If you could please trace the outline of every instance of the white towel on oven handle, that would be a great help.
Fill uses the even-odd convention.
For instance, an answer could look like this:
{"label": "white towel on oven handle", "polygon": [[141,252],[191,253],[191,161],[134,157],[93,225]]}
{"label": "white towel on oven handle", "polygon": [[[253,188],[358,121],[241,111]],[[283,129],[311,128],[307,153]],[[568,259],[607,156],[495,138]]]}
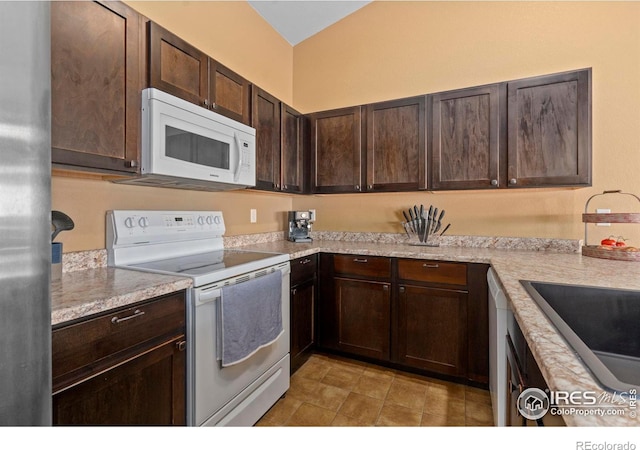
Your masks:
{"label": "white towel on oven handle", "polygon": [[241,362],[249,358],[262,348],[270,345],[278,339],[284,332],[282,317],[282,272],[278,270],[269,274],[238,284],[223,287],[221,291],[219,320],[218,354],[222,367],[227,367]]}

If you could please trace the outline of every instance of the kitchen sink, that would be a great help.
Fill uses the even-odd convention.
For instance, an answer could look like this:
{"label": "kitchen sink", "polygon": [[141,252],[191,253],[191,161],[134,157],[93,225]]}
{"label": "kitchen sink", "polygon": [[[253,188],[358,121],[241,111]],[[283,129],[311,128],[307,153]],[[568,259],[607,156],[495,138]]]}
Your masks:
{"label": "kitchen sink", "polygon": [[640,387],[640,291],[567,284],[558,284],[521,280],[522,285],[601,384],[608,389],[619,392],[626,392]]}

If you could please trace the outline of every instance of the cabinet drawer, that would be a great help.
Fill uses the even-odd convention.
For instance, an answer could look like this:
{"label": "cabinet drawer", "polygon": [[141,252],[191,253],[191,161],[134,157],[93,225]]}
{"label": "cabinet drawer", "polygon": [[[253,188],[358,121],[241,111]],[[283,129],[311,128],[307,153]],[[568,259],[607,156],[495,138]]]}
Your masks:
{"label": "cabinet drawer", "polygon": [[[131,349],[158,338],[181,334],[185,333],[185,298],[184,291],[144,303],[54,330],[52,334],[52,371],[54,390],[71,379],[81,378],[117,362],[116,354]],[[120,358],[126,358],[127,354],[121,353]],[[77,370],[75,375],[69,374]]]}
{"label": "cabinet drawer", "polygon": [[308,280],[312,279],[316,276],[317,266],[317,254],[306,256],[291,260],[291,274],[290,285],[294,286]]}
{"label": "cabinet drawer", "polygon": [[390,278],[391,274],[391,266],[390,259],[385,257],[378,257],[354,255],[334,255],[334,269],[336,273],[348,274],[378,278]]}
{"label": "cabinet drawer", "polygon": [[399,278],[405,280],[458,285],[467,285],[467,265],[463,263],[457,263],[426,260],[404,259],[398,259],[398,270]]}

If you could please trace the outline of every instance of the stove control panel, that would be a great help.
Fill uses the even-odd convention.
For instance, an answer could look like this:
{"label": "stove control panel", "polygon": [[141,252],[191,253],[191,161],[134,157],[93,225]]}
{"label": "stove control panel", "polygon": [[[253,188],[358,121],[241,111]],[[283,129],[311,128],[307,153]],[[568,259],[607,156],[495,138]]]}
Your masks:
{"label": "stove control panel", "polygon": [[218,238],[224,235],[225,227],[222,212],[216,211],[156,211],[134,210],[115,210],[107,212],[107,246],[116,246],[182,241],[189,240]]}

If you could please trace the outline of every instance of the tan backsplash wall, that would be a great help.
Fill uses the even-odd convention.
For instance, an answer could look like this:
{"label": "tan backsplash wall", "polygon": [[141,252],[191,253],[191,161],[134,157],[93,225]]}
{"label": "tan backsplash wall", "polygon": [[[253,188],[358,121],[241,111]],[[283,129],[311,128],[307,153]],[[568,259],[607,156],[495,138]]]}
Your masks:
{"label": "tan backsplash wall", "polygon": [[[428,193],[342,195],[304,198],[294,197],[293,204],[296,209],[317,208],[316,230],[360,230],[401,232],[399,210],[417,203],[432,204],[446,210],[452,234],[540,237],[583,238],[584,232],[581,216],[586,200],[593,194],[610,188],[640,194],[640,2],[417,2],[375,1],[324,31],[294,47],[294,105],[303,112],[317,111],[540,75],[588,67],[593,68],[593,187],[577,189],[545,189],[502,191],[467,191]],[[611,233],[629,235],[637,247],[640,243],[640,226],[618,226],[594,229],[594,237]],[[612,198],[600,205],[616,208],[617,204]],[[634,204],[628,201],[620,207],[627,209]]]}
{"label": "tan backsplash wall", "polygon": [[[105,223],[106,211],[111,209],[208,210],[219,210],[223,212],[226,228],[226,235],[252,234],[286,229],[286,212],[291,209],[291,196],[283,194],[273,194],[247,190],[216,193],[122,185],[99,180],[94,180],[66,177],[52,177],[53,203],[52,208],[66,213],[75,221],[75,230],[61,232],[55,240],[63,243],[64,252],[105,248]],[[250,212],[252,208],[257,210],[257,223],[250,223]]]}

